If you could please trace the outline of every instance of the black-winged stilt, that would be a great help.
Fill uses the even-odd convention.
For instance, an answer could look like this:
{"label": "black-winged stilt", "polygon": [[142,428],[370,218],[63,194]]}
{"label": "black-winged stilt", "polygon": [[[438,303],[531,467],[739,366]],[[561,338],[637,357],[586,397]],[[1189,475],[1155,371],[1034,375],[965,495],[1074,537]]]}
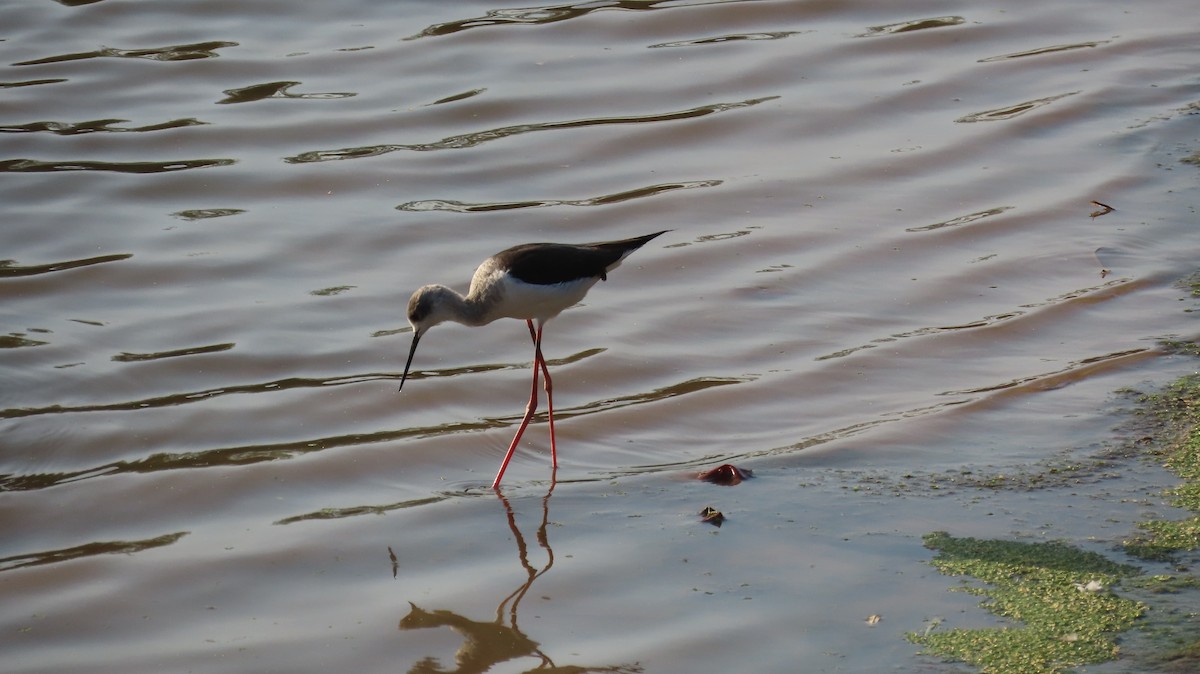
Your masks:
{"label": "black-winged stilt", "polygon": [[669,229],[651,234],[622,240],[587,244],[532,243],[515,246],[486,259],[475,271],[466,297],[443,285],[427,285],[418,289],[409,300],[407,314],[413,329],[413,338],[400,386],[402,390],[420,338],[432,327],[448,320],[471,326],[481,326],[502,318],[525,319],[535,347],[531,396],[523,419],[509,447],[491,488],[497,488],[519,441],[537,407],[539,369],[545,378],[553,467],[557,467],[552,398],[552,382],[541,348],[544,323],[581,301],[591,287],[601,281],[629,255]]}

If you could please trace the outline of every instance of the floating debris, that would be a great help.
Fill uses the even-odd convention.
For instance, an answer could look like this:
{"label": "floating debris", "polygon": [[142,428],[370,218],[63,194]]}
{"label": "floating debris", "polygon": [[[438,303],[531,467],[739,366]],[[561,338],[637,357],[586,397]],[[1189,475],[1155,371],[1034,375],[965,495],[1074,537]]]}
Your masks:
{"label": "floating debris", "polygon": [[326,297],[338,295],[350,290],[357,288],[357,286],[351,285],[343,285],[314,290],[309,292],[310,295],[322,297]]}
{"label": "floating debris", "polygon": [[754,477],[752,471],[739,468],[731,464],[725,464],[704,472],[698,475],[699,479],[716,484],[731,486],[739,484],[744,480]]}
{"label": "floating debris", "polygon": [[1115,208],[1103,203],[1094,200],[1090,202],[1093,205],[1100,207],[1100,210],[1097,210],[1090,213],[1090,217],[1094,219],[1094,218],[1105,215],[1116,210]]}
{"label": "floating debris", "polygon": [[1073,586],[1081,592],[1094,593],[1104,591],[1106,588],[1104,584],[1097,580],[1090,580],[1087,584],[1079,583],[1073,583]]}
{"label": "floating debris", "polygon": [[699,513],[703,522],[709,523],[719,528],[722,524],[725,518],[721,512],[710,506],[707,506]]}
{"label": "floating debris", "polygon": [[194,209],[181,211],[169,214],[174,217],[185,220],[197,220],[224,217],[245,213],[246,209],[230,208],[209,208],[207,209]]}

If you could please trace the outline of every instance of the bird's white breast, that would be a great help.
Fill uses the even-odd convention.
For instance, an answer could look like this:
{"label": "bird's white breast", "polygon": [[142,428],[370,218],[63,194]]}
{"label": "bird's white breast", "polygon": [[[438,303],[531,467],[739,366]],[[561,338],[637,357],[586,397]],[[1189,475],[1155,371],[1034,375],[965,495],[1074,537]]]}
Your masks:
{"label": "bird's white breast", "polygon": [[585,278],[565,283],[548,285],[532,284],[521,281],[507,274],[500,274],[498,280],[498,289],[502,298],[497,304],[498,310],[497,318],[505,317],[546,321],[581,301],[591,287],[598,282],[599,278]]}

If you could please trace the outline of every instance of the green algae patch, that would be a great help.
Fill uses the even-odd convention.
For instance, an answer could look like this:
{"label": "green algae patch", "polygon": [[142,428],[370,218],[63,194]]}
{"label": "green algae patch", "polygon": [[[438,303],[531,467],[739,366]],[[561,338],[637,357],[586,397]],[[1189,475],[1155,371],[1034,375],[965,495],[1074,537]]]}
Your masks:
{"label": "green algae patch", "polygon": [[987,586],[962,585],[961,591],[988,597],[981,605],[992,613],[1017,621],[1020,625],[999,628],[934,630],[907,635],[910,640],[924,647],[927,653],[970,663],[988,674],[1053,674],[1081,665],[1116,659],[1120,649],[1113,639],[1128,628],[1147,610],[1143,604],[1116,596],[1110,588],[1122,579],[1139,574],[1139,568],[1115,563],[1103,556],[1059,542],[1031,543],[954,537],[942,531],[924,536],[925,546],[938,552],[931,563],[946,575],[975,577]]}
{"label": "green algae patch", "polygon": [[1171,505],[1196,514],[1177,520],[1153,520],[1139,524],[1139,532],[1123,544],[1127,553],[1144,559],[1165,561],[1173,558],[1176,554],[1200,549],[1200,375],[1192,375],[1180,379],[1160,393],[1146,396],[1142,400],[1149,412],[1159,420],[1167,431],[1156,454],[1165,467],[1181,477],[1184,482],[1167,492]]}
{"label": "green algae patch", "polygon": [[[1200,672],[1200,644],[1193,598],[1200,585],[1200,575],[1140,575],[1139,569],[1064,543],[1029,543],[954,537],[942,531],[925,536],[925,546],[937,552],[931,563],[943,573],[965,578],[958,590],[985,597],[982,607],[1013,622],[1010,626],[980,629],[931,629],[906,635],[928,654],[969,663],[986,674],[1053,674],[1122,657],[1156,672]],[[1200,546],[1200,373],[1182,378],[1156,394],[1139,396],[1140,415],[1151,424],[1138,424],[1139,436],[1122,457],[1144,456],[1148,447],[1152,459],[1179,477],[1181,483],[1164,493],[1169,504],[1184,511],[1143,522],[1122,546],[1122,552],[1144,560],[1173,563],[1175,571],[1186,572]],[[1089,469],[1067,471],[1067,483],[1052,472],[1041,482],[996,476],[972,486],[983,489],[1041,488],[1119,475],[1119,465],[1103,462]],[[1197,342],[1163,344],[1166,353],[1200,354]],[[1200,273],[1189,281],[1193,296],[1200,295]],[[1123,594],[1140,597],[1154,607],[1113,593],[1118,584]]]}

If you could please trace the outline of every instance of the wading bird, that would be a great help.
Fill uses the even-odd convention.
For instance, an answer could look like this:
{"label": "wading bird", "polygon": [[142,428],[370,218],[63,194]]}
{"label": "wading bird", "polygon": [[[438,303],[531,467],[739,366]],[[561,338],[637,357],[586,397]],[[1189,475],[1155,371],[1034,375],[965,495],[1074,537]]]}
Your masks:
{"label": "wading bird", "polygon": [[539,370],[545,379],[553,467],[557,468],[552,396],[552,382],[541,348],[544,323],[581,301],[591,287],[601,281],[629,255],[669,229],[651,234],[622,240],[583,244],[532,243],[514,246],[487,259],[476,268],[466,297],[444,285],[427,285],[418,289],[409,300],[407,314],[413,330],[413,338],[400,386],[402,390],[420,339],[433,326],[448,320],[471,326],[482,326],[501,318],[525,319],[535,348],[531,393],[524,417],[509,447],[492,485],[496,489],[516,448],[537,407]]}

